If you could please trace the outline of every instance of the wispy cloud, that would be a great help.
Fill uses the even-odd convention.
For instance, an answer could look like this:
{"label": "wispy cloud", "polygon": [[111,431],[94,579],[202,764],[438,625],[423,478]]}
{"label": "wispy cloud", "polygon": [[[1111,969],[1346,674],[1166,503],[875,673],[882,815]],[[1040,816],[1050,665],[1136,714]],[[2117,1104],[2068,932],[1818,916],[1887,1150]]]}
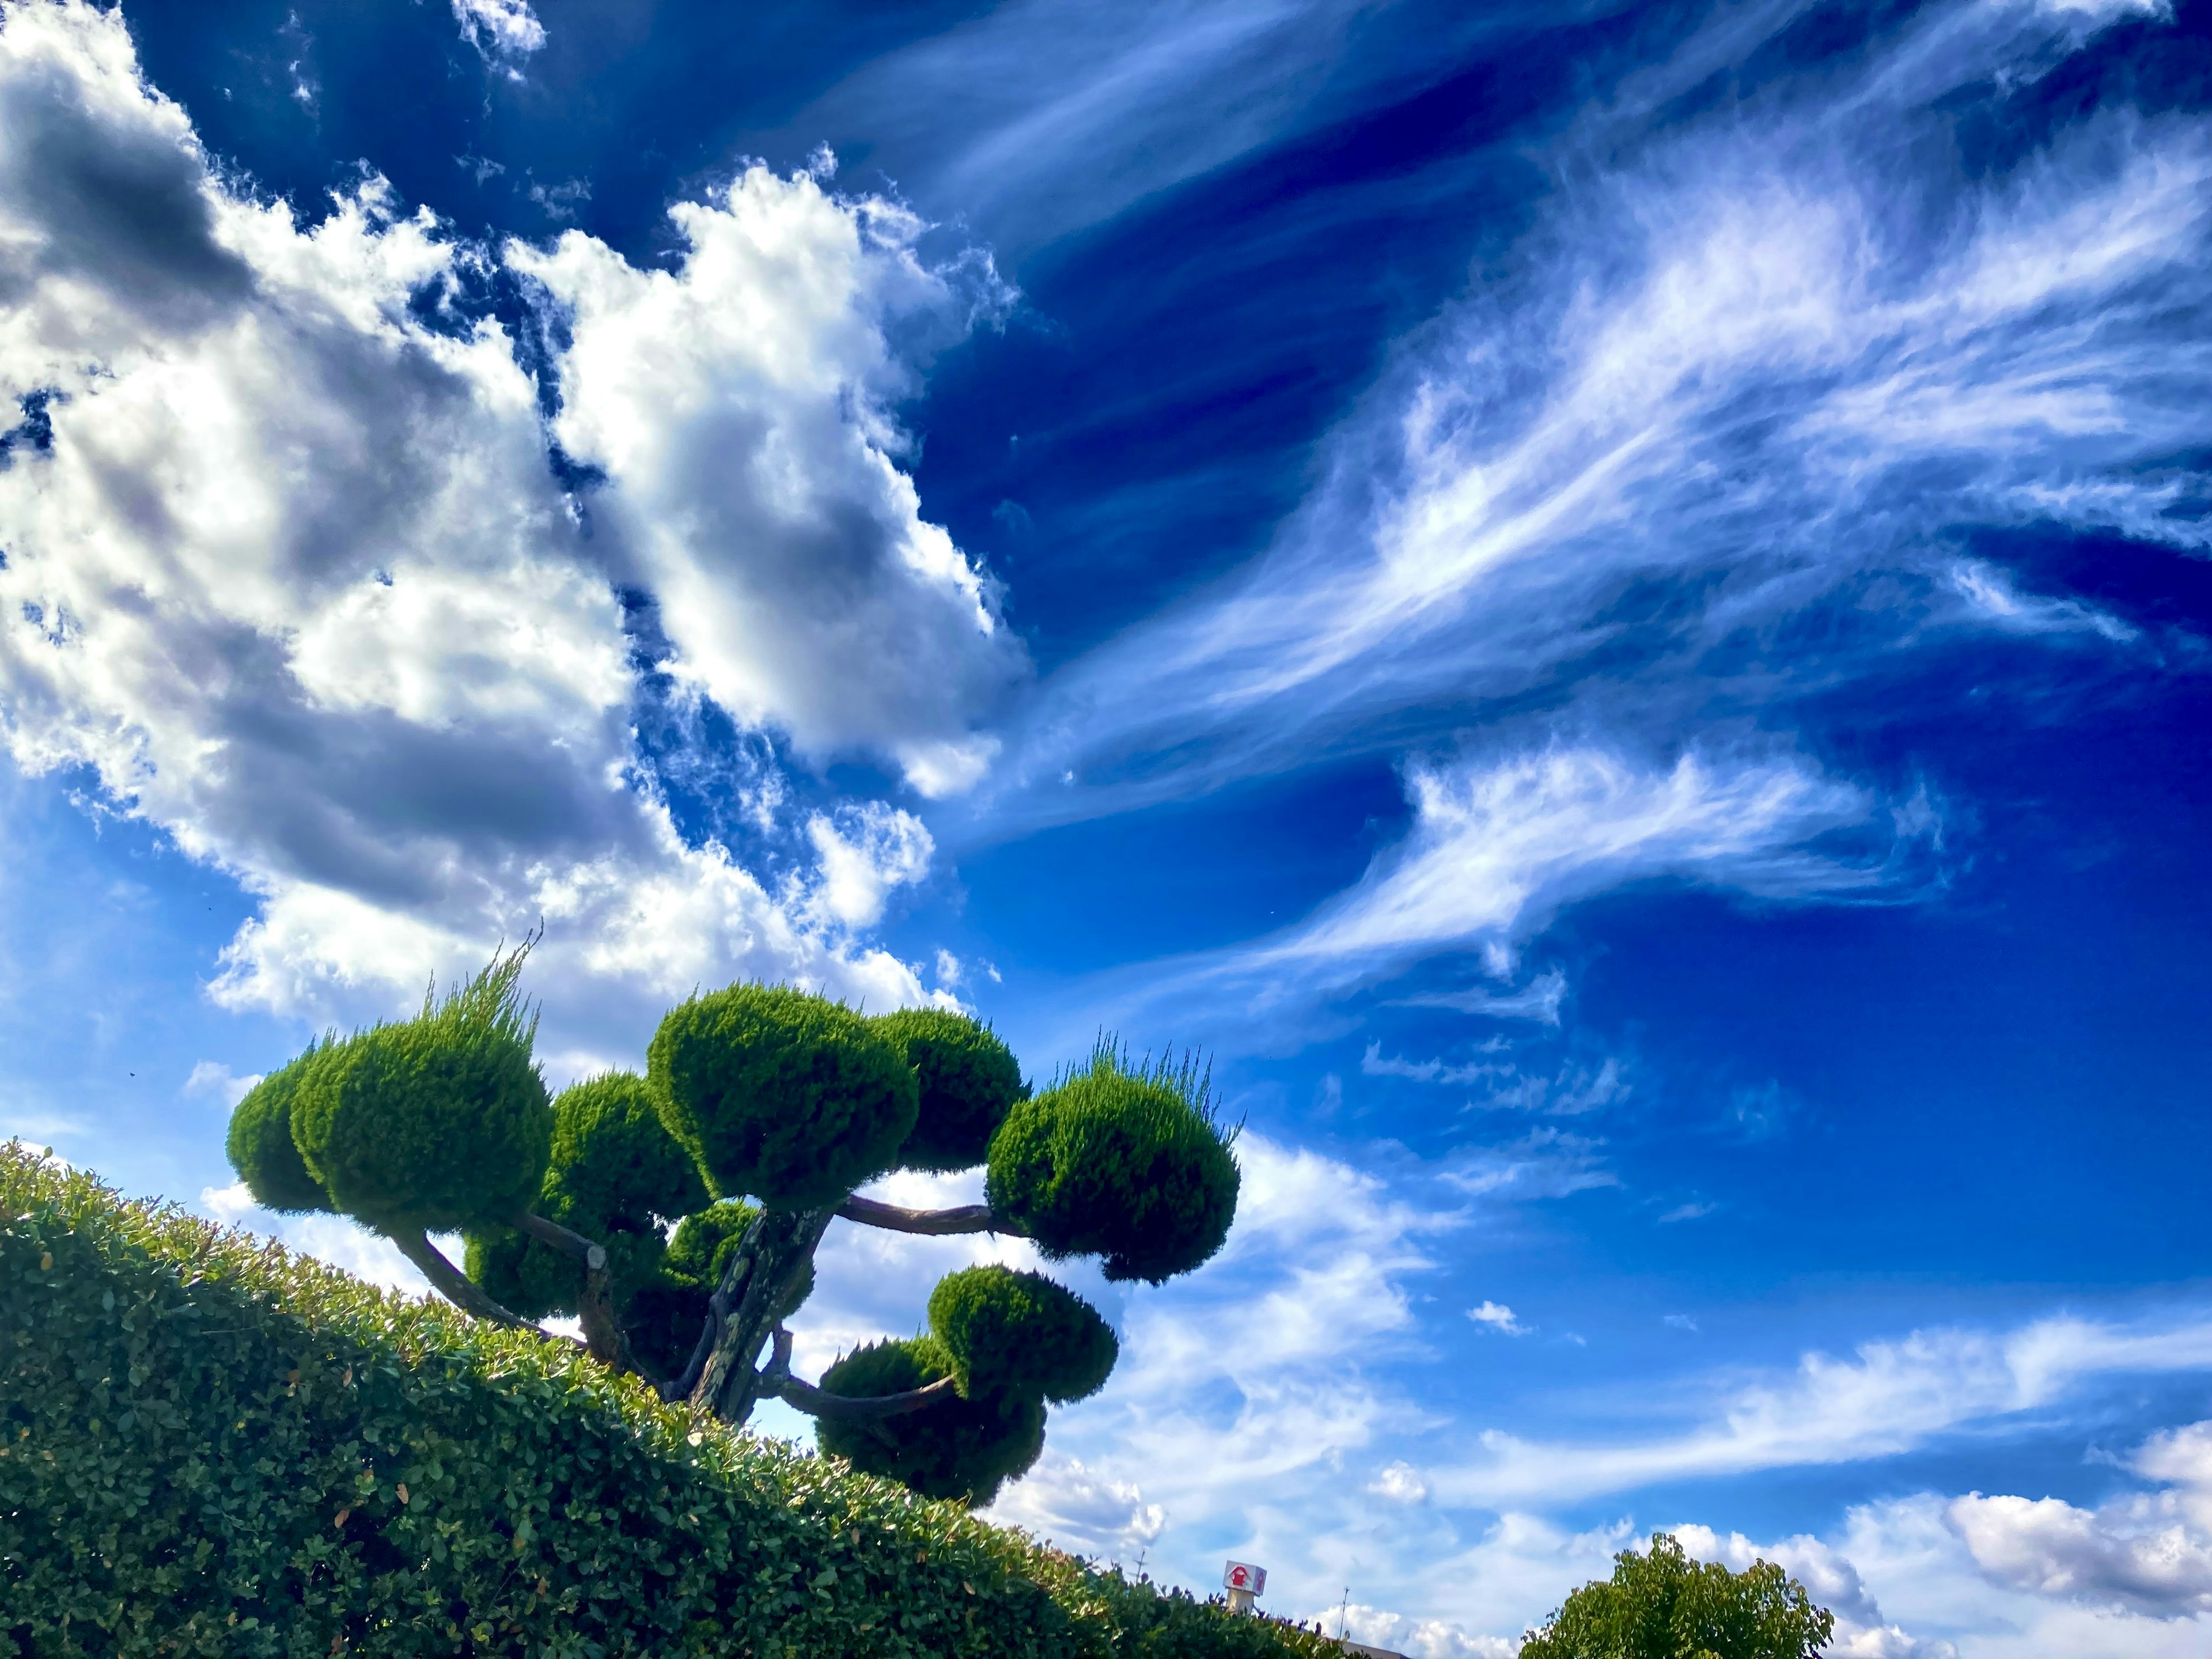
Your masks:
{"label": "wispy cloud", "polygon": [[[1474,953],[1495,975],[1510,975],[1521,945],[1569,904],[1631,882],[1674,878],[1785,902],[1878,892],[1925,827],[1881,811],[1869,791],[1827,777],[1796,757],[1684,754],[1670,764],[1651,765],[1606,748],[1557,744],[1533,751],[1412,765],[1407,774],[1413,823],[1402,842],[1377,855],[1360,881],[1287,930],[1242,946],[1145,967],[1115,1009],[1118,1023],[1135,1023],[1147,1007],[1206,1002],[1213,1018],[1277,1020],[1322,997],[1387,979],[1439,952]],[[1485,1067],[1386,1060],[1377,1049],[1364,1066],[1371,1073],[1466,1084],[1490,1075]],[[1554,981],[1539,981],[1526,1006],[1556,1008]]]}
{"label": "wispy cloud", "polygon": [[1440,1502],[1493,1508],[1564,1503],[1666,1481],[1745,1474],[1756,1470],[1867,1461],[1894,1455],[1971,1428],[1989,1429],[2015,1415],[2055,1404],[2097,1378],[2212,1371],[2212,1318],[2190,1312],[2167,1321],[2122,1325],[2062,1316],[2042,1320],[2006,1333],[1960,1329],[1920,1331],[1896,1341],[1869,1342],[1845,1358],[1808,1352],[1791,1376],[1723,1387],[1710,1397],[1705,1418],[1682,1431],[1629,1443],[1536,1443],[1496,1430],[1482,1435],[1480,1455],[1430,1473],[1431,1488]]}
{"label": "wispy cloud", "polygon": [[[2198,548],[2208,535],[2188,503],[2204,493],[2187,457],[2212,440],[2212,416],[2190,392],[2205,368],[2212,145],[2198,123],[2106,111],[2007,169],[1962,181],[1942,159],[1957,97],[1993,98],[2136,9],[1956,4],[1930,9],[1886,49],[1747,94],[1720,116],[1647,131],[1645,104],[1626,95],[1557,148],[1562,192],[1540,225],[1462,308],[1408,344],[1401,368],[1335,438],[1327,480],[1256,563],[1060,672],[1012,754],[996,811],[1012,823],[1103,811],[1396,740],[1410,720],[1468,725],[1565,709],[1609,732],[1693,730],[1719,710],[1766,706],[1914,636],[1930,616],[2008,628],[2069,619],[2117,640],[2126,624],[2018,601],[1986,570],[1960,579],[1959,526],[2051,521]],[[1787,668],[1753,649],[1731,671],[1713,647],[1758,641],[1878,570],[1895,578],[1881,604],[1859,608],[1878,645],[1795,652]],[[1725,13],[1714,25],[1738,60],[1801,9],[1778,5]]]}

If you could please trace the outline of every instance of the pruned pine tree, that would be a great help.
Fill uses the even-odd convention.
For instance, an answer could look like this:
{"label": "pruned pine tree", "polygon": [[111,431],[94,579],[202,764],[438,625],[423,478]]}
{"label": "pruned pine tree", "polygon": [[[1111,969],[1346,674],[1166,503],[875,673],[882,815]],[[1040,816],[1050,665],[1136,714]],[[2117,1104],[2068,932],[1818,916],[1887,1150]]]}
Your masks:
{"label": "pruned pine tree", "polygon": [[[778,1397],[815,1417],[823,1449],[929,1496],[983,1504],[1040,1453],[1047,1404],[1081,1400],[1103,1387],[1119,1354],[1115,1334],[1085,1300],[1042,1275],[988,1265],[952,1273],[931,1294],[924,1334],[860,1347],[810,1384],[792,1373],[789,1321],[812,1291],[814,1254],[833,1218],[915,1235],[997,1233],[1029,1237],[1048,1260],[1097,1255],[1107,1278],[1158,1283],[1199,1267],[1221,1247],[1235,1212],[1240,1174],[1200,1073],[1192,1064],[1134,1065],[1111,1042],[1034,1093],[1009,1050],[985,1025],[948,1010],[909,1009],[872,1018],[791,988],[740,983],[670,1011],[650,1044],[646,1076],[612,1072],[550,1096],[532,1053],[537,1018],[518,989],[526,945],[408,1019],[319,1041],[246,1095],[229,1126],[229,1158],[259,1203],[276,1211],[344,1212],[392,1239],[441,1293],[474,1316],[510,1324],[574,1315],[592,1354],[726,1422],[744,1423],[761,1400]],[[857,1188],[894,1170],[959,1170],[987,1167],[985,1204],[915,1211],[858,1196]],[[465,1271],[438,1250],[431,1234],[465,1235]]]}

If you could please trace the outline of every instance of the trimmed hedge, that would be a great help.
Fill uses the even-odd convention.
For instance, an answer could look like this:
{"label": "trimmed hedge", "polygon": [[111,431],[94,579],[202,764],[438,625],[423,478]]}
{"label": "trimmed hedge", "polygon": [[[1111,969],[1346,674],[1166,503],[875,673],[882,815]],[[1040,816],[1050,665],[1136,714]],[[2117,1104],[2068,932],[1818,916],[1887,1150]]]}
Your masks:
{"label": "trimmed hedge", "polygon": [[441,1304],[410,1301],[167,1207],[125,1202],[95,1181],[11,1145],[0,1148],[0,1656],[522,1655],[573,1659],[655,1655],[1048,1659],[1260,1659],[1338,1651],[1332,1643],[1110,1574],[827,1460],[698,1420],[589,1360],[572,1344],[475,1322]]}

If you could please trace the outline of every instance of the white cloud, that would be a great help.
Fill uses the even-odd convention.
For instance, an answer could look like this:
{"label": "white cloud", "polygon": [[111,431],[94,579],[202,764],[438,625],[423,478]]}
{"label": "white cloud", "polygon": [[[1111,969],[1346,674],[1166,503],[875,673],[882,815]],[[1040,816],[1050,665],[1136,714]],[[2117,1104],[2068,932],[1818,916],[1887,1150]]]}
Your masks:
{"label": "white cloud", "polygon": [[2186,1311],[2166,1320],[2125,1325],[2055,1316],[2002,1333],[1967,1329],[1918,1330],[1901,1340],[1863,1343],[1847,1358],[1810,1352],[1787,1376],[1717,1380],[1714,1388],[1686,1395],[1691,1425],[1628,1443],[1533,1442],[1493,1428],[1480,1434],[1478,1456],[1431,1463],[1428,1480],[1439,1502],[1457,1505],[1555,1504],[1673,1480],[1737,1475],[1759,1470],[1856,1462],[1898,1455],[1972,1429],[1986,1429],[2059,1401],[2096,1378],[2212,1371],[2212,1318]]}
{"label": "white cloud", "polygon": [[238,1077],[225,1065],[207,1060],[197,1062],[182,1088],[185,1094],[207,1096],[220,1103],[225,1109],[234,1108],[261,1079],[261,1073]]}
{"label": "white cloud", "polygon": [[463,33],[485,59],[519,80],[518,63],[545,46],[547,33],[528,0],[453,0],[453,11]]}
{"label": "white cloud", "polygon": [[1090,1557],[1127,1562],[1158,1541],[1168,1524],[1168,1513],[1161,1505],[1146,1502],[1138,1485],[1108,1479],[1048,1446],[1036,1465],[994,1505],[994,1518],[1018,1526],[1062,1548]]}
{"label": "white cloud", "polygon": [[[848,928],[866,928],[879,921],[892,889],[921,881],[927,873],[935,847],[927,829],[915,816],[878,801],[844,809],[835,817],[816,813],[808,819],[807,832],[818,856],[819,883],[812,897],[815,907],[830,923]],[[946,953],[939,952],[940,978]]]}
{"label": "white cloud", "polygon": [[1493,1636],[1472,1636],[1447,1620],[1419,1619],[1358,1603],[1341,1603],[1308,1615],[1308,1620],[1328,1635],[1340,1635],[1366,1646],[1407,1655],[1410,1659],[1511,1659],[1521,1644],[1516,1641]]}
{"label": "white cloud", "polygon": [[1395,1006],[1439,1007],[1495,1019],[1528,1019],[1554,1027],[1560,1024],[1560,1012],[1567,990],[1566,975],[1562,969],[1553,969],[1535,975],[1527,986],[1516,991],[1493,992],[1477,987],[1461,991],[1421,994],[1397,1000]]}
{"label": "white cloud", "polygon": [[[1537,226],[1462,307],[1418,335],[1366,406],[1334,436],[1321,485],[1258,562],[1057,673],[1000,776],[1007,814],[1050,819],[1178,795],[1375,744],[1397,712],[1449,703],[1471,727],[1563,706],[1601,731],[1694,730],[1728,672],[1711,647],[1761,644],[1875,570],[1893,579],[1856,610],[1858,627],[1890,630],[1872,656],[1921,636],[1929,614],[2019,629],[2022,613],[1961,603],[1954,528],[2051,521],[2196,548],[2207,532],[2185,506],[2207,490],[2186,458],[2212,442],[2212,416],[2182,391],[2205,368],[2212,146],[2200,121],[2105,109],[2004,171],[1962,179],[1948,158],[1956,100],[2040,73],[2123,10],[1968,3],[1929,7],[1881,44],[1732,97],[1705,120],[1682,117],[1684,96],[1747,59],[1801,15],[1795,5],[1723,9],[1671,63],[1592,106],[1553,153],[1560,189]],[[1865,666],[1856,645],[1808,654],[1800,634],[1790,651],[1821,684]],[[1756,649],[1738,689],[1753,703],[1791,694]]]}
{"label": "white cloud", "polygon": [[[1890,812],[1877,820],[1873,796],[1795,757],[1685,753],[1671,764],[1651,765],[1607,747],[1555,744],[1535,750],[1408,767],[1413,823],[1402,842],[1376,855],[1360,880],[1290,929],[1247,945],[1175,962],[1147,963],[1113,1006],[1112,1023],[1134,1024],[1152,1009],[1205,1004],[1214,1020],[1285,1018],[1320,998],[1391,976],[1439,952],[1479,952],[1491,973],[1509,975],[1521,945],[1568,905],[1627,883],[1670,878],[1784,902],[1874,893],[1898,875],[1900,858],[1925,829]],[[1617,1061],[1578,1079],[1527,1079],[1513,1071],[1387,1059],[1375,1048],[1363,1069],[1428,1081],[1489,1084],[1497,1107],[1584,1111],[1617,1099],[1627,1088]],[[1849,835],[1851,848],[1825,844]]]}
{"label": "white cloud", "polygon": [[1395,1502],[1414,1504],[1424,1501],[1427,1496],[1427,1486],[1417,1469],[1401,1460],[1386,1466],[1369,1490]]}
{"label": "white cloud", "polygon": [[1531,1328],[1520,1322],[1508,1305],[1486,1300],[1476,1307],[1468,1310],[1468,1317],[1479,1326],[1504,1335],[1516,1336],[1529,1334]]}
{"label": "white cloud", "polygon": [[[140,816],[255,894],[260,908],[223,952],[217,1000],[317,1017],[385,1012],[544,922],[532,987],[547,999],[549,1036],[580,1065],[626,1056],[667,1000],[741,975],[807,982],[882,1008],[922,997],[910,967],[850,939],[929,855],[919,823],[881,803],[827,814],[830,863],[771,889],[720,846],[680,836],[631,732],[641,688],[619,590],[657,599],[680,697],[710,694],[815,758],[854,750],[891,757],[925,792],[970,781],[989,748],[974,726],[1022,661],[975,569],[919,513],[888,408],[911,370],[889,339],[951,338],[997,289],[981,266],[940,272],[916,258],[910,216],[757,171],[676,213],[689,250],[671,269],[641,272],[584,235],[507,257],[574,319],[557,435],[605,482],[573,502],[552,476],[535,387],[496,323],[425,322],[422,306],[480,258],[373,179],[309,226],[287,204],[234,195],[214,174],[182,111],[143,84],[121,15],[73,1],[6,7],[0,43],[0,398],[47,397],[51,449],[19,446],[0,476],[0,697],[9,752],[27,773],[90,769],[108,808]],[[494,7],[521,40],[526,11]]]}
{"label": "white cloud", "polygon": [[2090,1510],[2060,1499],[1970,1493],[1950,1501],[1944,1516],[1982,1572],[1994,1582],[2086,1605],[2170,1620],[2212,1612],[2212,1423],[2196,1423],[2153,1436],[2130,1462],[2135,1472],[2164,1485],[2161,1491],[2126,1494]]}
{"label": "white cloud", "polygon": [[1701,1218],[1714,1212],[1719,1207],[1717,1203],[1707,1201],[1689,1201],[1673,1207],[1657,1217],[1657,1224],[1672,1224]]}
{"label": "white cloud", "polygon": [[2140,636],[2137,629],[2109,614],[2077,601],[2023,594],[2013,585],[2009,574],[1980,561],[1959,561],[1947,573],[1946,583],[1961,598],[1974,617],[1990,626],[2022,634],[2092,631],[2115,643],[2125,643]]}
{"label": "white cloud", "polygon": [[1866,793],[1790,758],[1740,760],[1686,753],[1670,767],[1652,769],[1603,749],[1555,747],[1534,753],[1408,769],[1414,824],[1405,843],[1378,859],[1362,880],[1283,940],[1253,950],[1254,966],[1322,959],[1351,967],[1392,963],[1444,946],[1506,950],[1573,900],[1631,880],[1674,876],[1778,898],[1860,890],[1880,879],[1874,870],[1806,850],[1805,842],[1866,821],[1873,805]]}
{"label": "white cloud", "polygon": [[1718,1562],[1740,1573],[1760,1560],[1772,1561],[1803,1585],[1814,1603],[1829,1610],[1836,1618],[1835,1639],[1821,1650],[1833,1659],[1957,1659],[1950,1643],[1916,1639],[1885,1616],[1852,1560],[1817,1537],[1800,1534],[1768,1546],[1755,1546],[1739,1532],[1723,1537],[1706,1526],[1692,1523],[1669,1528],[1692,1559]]}
{"label": "white cloud", "polygon": [[971,725],[1022,670],[1021,647],[998,621],[995,592],[941,529],[921,520],[913,483],[895,464],[906,442],[886,411],[915,386],[913,363],[891,348],[890,329],[950,339],[1005,299],[988,265],[972,265],[955,282],[914,252],[922,224],[885,202],[832,198],[809,173],[782,179],[756,167],[714,203],[679,203],[670,210],[688,255],[677,270],[640,269],[581,232],[566,233],[550,253],[510,245],[507,263],[541,284],[569,318],[574,343],[557,365],[563,404],[553,430],[573,459],[605,469],[617,487],[591,500],[594,532],[614,538],[655,594],[684,672],[741,721],[775,724],[810,755],[863,746],[896,756],[914,787],[934,796],[974,784],[996,746]]}

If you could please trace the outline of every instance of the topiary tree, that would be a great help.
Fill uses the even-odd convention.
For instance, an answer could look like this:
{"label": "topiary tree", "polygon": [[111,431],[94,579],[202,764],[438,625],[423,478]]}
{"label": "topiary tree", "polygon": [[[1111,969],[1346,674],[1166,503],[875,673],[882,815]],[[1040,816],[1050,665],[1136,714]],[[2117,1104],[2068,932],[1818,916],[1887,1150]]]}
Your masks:
{"label": "topiary tree", "polygon": [[[862,1346],[811,1384],[792,1375],[789,1320],[812,1291],[815,1252],[833,1218],[922,1236],[991,1232],[1030,1237],[1049,1260],[1098,1255],[1107,1278],[1158,1282],[1196,1267],[1219,1249],[1234,1215],[1240,1174],[1201,1074],[1190,1065],[1135,1066],[1111,1042],[1034,1093],[1006,1046],[979,1022],[945,1009],[910,1009],[872,1018],[789,988],[742,984],[687,1000],[665,1016],[648,1048],[646,1075],[610,1073],[550,1097],[530,1053],[537,1021],[518,993],[527,943],[411,1019],[323,1039],[255,1086],[235,1109],[228,1141],[231,1160],[259,1203],[276,1210],[345,1212],[394,1240],[442,1294],[474,1315],[513,1325],[574,1315],[593,1355],[723,1420],[742,1424],[762,1399],[780,1398],[815,1417],[822,1448],[929,1496],[981,1504],[1040,1453],[1048,1404],[1073,1402],[1103,1388],[1119,1354],[1115,1332],[1083,1299],[1043,1275],[988,1265],[950,1273],[930,1296],[926,1334]],[[954,1171],[985,1166],[987,1202],[940,1211],[913,1211],[858,1196],[856,1188],[896,1169]],[[457,1269],[428,1236],[456,1230],[465,1237],[465,1265]]]}
{"label": "topiary tree", "polygon": [[1759,1560],[1739,1574],[1718,1564],[1689,1560],[1674,1535],[1658,1533],[1646,1553],[1621,1552],[1611,1580],[1593,1582],[1573,1592],[1542,1629],[1527,1633],[1520,1659],[1814,1659],[1832,1634],[1833,1616],[1814,1604],[1803,1587],[1774,1564]]}

